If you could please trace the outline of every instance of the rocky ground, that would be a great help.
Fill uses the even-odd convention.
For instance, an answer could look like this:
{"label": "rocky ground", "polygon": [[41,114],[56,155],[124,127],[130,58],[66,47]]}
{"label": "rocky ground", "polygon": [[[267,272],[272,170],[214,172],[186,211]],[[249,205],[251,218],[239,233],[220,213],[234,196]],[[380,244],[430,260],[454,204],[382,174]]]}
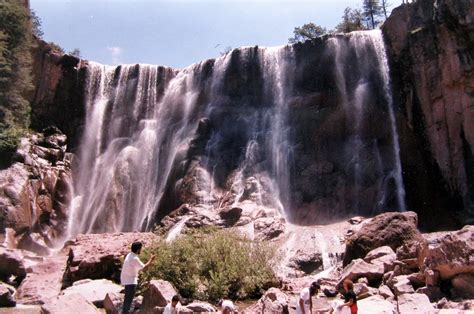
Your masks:
{"label": "rocky ground", "polygon": [[[327,312],[339,286],[346,277],[354,281],[360,313],[474,313],[474,226],[467,226],[457,231],[422,234],[417,229],[417,215],[412,212],[400,213],[385,213],[368,220],[358,217],[329,226],[300,227],[283,223],[284,231],[269,239],[280,251],[278,265],[275,270],[280,279],[280,286],[269,289],[260,300],[238,304],[240,313],[294,313],[297,292],[317,279],[324,288],[314,300],[316,310],[322,313]],[[158,235],[151,233],[81,234],[73,241],[66,242],[65,247],[44,257],[23,249],[10,249],[3,245],[0,249],[0,274],[3,281],[0,285],[0,313],[119,313],[123,297],[122,287],[117,284],[122,258],[128,251],[129,243],[140,239],[146,245],[157,239]],[[151,281],[142,296],[136,297],[135,308],[141,313],[157,313],[177,291],[171,284],[158,279]],[[187,312],[214,312],[214,306],[204,302],[188,300],[186,306]],[[184,223],[178,231],[170,227],[166,236],[173,232],[175,237],[187,227]]]}

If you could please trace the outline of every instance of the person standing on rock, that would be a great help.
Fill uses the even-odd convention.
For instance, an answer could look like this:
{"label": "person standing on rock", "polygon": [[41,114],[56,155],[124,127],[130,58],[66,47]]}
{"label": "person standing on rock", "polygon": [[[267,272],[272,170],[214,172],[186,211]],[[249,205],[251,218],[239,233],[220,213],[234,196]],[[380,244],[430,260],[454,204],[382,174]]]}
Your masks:
{"label": "person standing on rock", "polygon": [[131,246],[131,252],[127,254],[125,258],[121,273],[121,283],[125,288],[125,296],[123,305],[122,314],[129,314],[131,306],[135,293],[138,282],[138,275],[139,271],[146,270],[151,264],[155,258],[153,254],[145,265],[142,263],[138,256],[141,252],[142,244],[141,242],[134,242]]}
{"label": "person standing on rock", "polygon": [[311,314],[313,306],[312,301],[312,297],[320,290],[320,286],[317,282],[313,282],[310,286],[303,289],[300,293],[296,306],[296,313],[299,314]]}

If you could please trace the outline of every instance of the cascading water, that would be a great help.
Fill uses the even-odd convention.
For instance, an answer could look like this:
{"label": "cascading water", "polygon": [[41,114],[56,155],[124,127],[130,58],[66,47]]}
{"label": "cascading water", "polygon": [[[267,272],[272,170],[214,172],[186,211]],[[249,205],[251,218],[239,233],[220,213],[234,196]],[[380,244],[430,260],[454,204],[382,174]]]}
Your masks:
{"label": "cascading water", "polygon": [[[337,36],[297,45],[274,48],[245,48],[237,49],[215,60],[208,60],[179,71],[151,65],[125,65],[114,67],[90,63],[88,67],[86,108],[87,116],[79,154],[79,170],[74,183],[75,196],[69,217],[69,233],[125,231],[150,229],[156,221],[183,203],[203,206],[210,210],[250,203],[263,207],[278,209],[290,221],[303,224],[322,223],[334,218],[361,212],[371,214],[387,209],[404,210],[404,195],[394,114],[392,107],[387,63],[380,31]],[[372,119],[377,119],[374,130]]]}

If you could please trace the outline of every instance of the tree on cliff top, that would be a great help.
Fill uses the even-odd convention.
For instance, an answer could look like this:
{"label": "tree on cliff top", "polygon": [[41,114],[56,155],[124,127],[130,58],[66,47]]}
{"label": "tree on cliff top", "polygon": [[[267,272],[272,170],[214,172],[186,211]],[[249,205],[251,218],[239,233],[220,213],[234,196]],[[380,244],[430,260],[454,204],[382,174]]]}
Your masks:
{"label": "tree on cliff top", "polygon": [[377,19],[383,15],[383,10],[379,0],[363,0],[363,14],[365,18],[370,25],[372,29],[375,29],[376,27],[380,22],[381,21]]}
{"label": "tree on cliff top", "polygon": [[314,39],[323,35],[327,33],[327,30],[319,25],[317,25],[313,23],[307,23],[300,27],[295,27],[293,33],[294,33],[294,37],[288,39],[289,43],[305,42],[303,41],[308,40]]}
{"label": "tree on cliff top", "polygon": [[363,12],[359,9],[353,9],[349,7],[347,7],[344,11],[344,15],[342,16],[342,20],[336,27],[336,31],[346,33],[354,31],[365,30],[366,28],[363,23],[364,19]]}

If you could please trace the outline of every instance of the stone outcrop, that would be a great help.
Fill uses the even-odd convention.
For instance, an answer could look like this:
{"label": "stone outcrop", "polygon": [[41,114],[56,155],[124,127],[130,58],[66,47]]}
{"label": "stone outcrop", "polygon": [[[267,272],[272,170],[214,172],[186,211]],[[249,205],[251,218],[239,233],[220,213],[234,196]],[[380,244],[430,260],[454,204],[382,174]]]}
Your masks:
{"label": "stone outcrop", "polygon": [[352,260],[358,258],[363,258],[372,250],[384,246],[388,246],[394,250],[406,243],[424,242],[424,239],[417,228],[417,215],[413,212],[405,212],[403,213],[387,213],[381,214],[369,220],[365,221],[358,231],[348,237],[346,241],[346,248],[344,256],[343,265],[347,265]]}
{"label": "stone outcrop", "polygon": [[38,46],[34,51],[33,73],[34,79],[35,91],[30,100],[32,104],[31,111],[32,128],[39,130],[51,126],[56,126],[67,136],[70,149],[77,148],[83,126],[85,121],[84,92],[87,62],[79,59],[73,56],[63,54],[50,44],[43,41],[39,41]]}
{"label": "stone outcrop", "polygon": [[271,288],[266,291],[264,295],[260,298],[258,302],[252,306],[246,309],[244,312],[249,314],[254,313],[276,313],[289,314],[289,304],[290,298],[284,293],[277,288]]}
{"label": "stone outcrop", "polygon": [[99,311],[95,306],[84,297],[80,294],[71,294],[67,295],[63,295],[52,298],[48,301],[48,303],[42,306],[42,313],[51,314],[64,313],[65,309],[67,309],[67,313],[76,314],[97,314]]}
{"label": "stone outcrop", "polygon": [[474,55],[472,45],[474,30],[474,7],[471,0],[419,0],[394,9],[382,28],[388,47],[395,103],[398,107],[398,124],[402,165],[407,195],[407,202],[410,208],[416,208],[423,228],[454,228],[453,216],[463,223],[472,223],[474,218],[474,109],[472,105],[474,101]]}
{"label": "stone outcrop", "polygon": [[45,128],[42,133],[32,134],[22,140],[15,157],[16,162],[9,168],[0,171],[0,232],[4,233],[6,228],[12,229],[14,234],[9,244],[24,249],[30,250],[43,255],[48,254],[48,246],[55,245],[55,240],[64,234],[68,211],[69,203],[71,199],[71,170],[72,154],[66,152],[66,136],[55,127]]}
{"label": "stone outcrop", "polygon": [[110,279],[116,282],[120,282],[120,272],[122,265],[121,258],[124,258],[130,251],[130,247],[133,242],[138,241],[142,242],[144,247],[148,247],[154,241],[158,239],[153,233],[144,233],[132,232],[130,233],[104,234],[95,234],[79,235],[74,241],[69,243],[69,254],[66,272],[64,276],[64,285],[69,286],[74,282],[83,279]]}
{"label": "stone outcrop", "polygon": [[119,293],[123,290],[123,286],[121,286],[109,280],[105,279],[101,279],[95,280],[85,279],[74,283],[73,286],[67,288],[61,292],[61,295],[75,295],[79,294],[83,296],[86,300],[93,304],[97,307],[102,308],[104,307],[104,301],[108,293]]}
{"label": "stone outcrop", "polygon": [[171,283],[163,280],[151,280],[148,284],[147,290],[144,293],[142,306],[141,311],[145,312],[150,312],[156,307],[163,307],[167,305],[171,300],[173,296],[177,294],[176,290]]}

